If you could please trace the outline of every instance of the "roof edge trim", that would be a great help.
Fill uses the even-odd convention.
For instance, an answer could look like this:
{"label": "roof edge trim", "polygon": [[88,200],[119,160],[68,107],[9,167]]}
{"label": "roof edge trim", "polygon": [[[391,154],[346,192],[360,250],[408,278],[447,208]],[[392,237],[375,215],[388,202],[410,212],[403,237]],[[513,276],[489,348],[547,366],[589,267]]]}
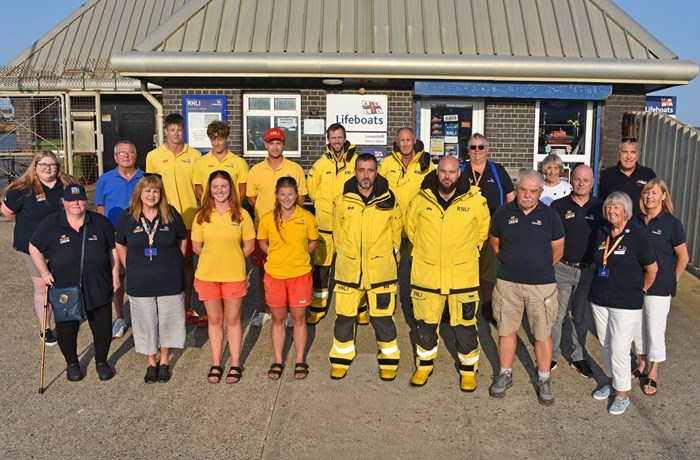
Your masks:
{"label": "roof edge trim", "polygon": [[574,58],[500,56],[420,55],[373,54],[369,61],[366,55],[351,53],[322,54],[292,53],[145,52],[123,52],[112,55],[111,64],[122,76],[138,78],[159,77],[324,77],[357,78],[356,68],[362,69],[362,78],[438,79],[462,79],[588,82],[643,84],[655,83],[674,84],[686,84],[698,75],[698,65],[688,60],[663,60]]}

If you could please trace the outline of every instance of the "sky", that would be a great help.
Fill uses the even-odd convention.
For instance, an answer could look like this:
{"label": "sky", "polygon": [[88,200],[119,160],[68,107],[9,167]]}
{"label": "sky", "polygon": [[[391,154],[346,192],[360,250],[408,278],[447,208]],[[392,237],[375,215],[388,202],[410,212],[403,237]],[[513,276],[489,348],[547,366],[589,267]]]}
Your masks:
{"label": "sky", "polygon": [[[690,60],[700,65],[700,0],[613,0],[616,4],[683,60]],[[0,0],[0,9],[3,13],[1,22],[5,39],[0,47],[0,66],[8,63],[82,4],[85,0]],[[677,96],[678,120],[696,126],[700,126],[700,77],[696,77],[689,85],[667,89],[652,94]]]}

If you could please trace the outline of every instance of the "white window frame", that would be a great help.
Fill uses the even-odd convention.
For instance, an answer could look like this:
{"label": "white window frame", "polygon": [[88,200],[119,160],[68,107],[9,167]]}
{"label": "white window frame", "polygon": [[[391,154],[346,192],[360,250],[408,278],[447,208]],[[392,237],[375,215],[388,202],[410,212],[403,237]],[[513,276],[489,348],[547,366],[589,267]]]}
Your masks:
{"label": "white window frame", "polygon": [[[568,178],[571,171],[570,164],[585,164],[590,166],[592,162],[592,151],[593,147],[592,143],[594,124],[594,113],[595,105],[593,101],[586,101],[585,126],[586,131],[584,141],[585,147],[585,151],[583,155],[569,155],[556,152],[560,157],[565,166],[566,176]],[[538,166],[548,154],[538,154],[539,142],[539,133],[540,105],[540,101],[538,100],[535,107],[535,120],[533,146],[533,169],[539,171]]]}
{"label": "white window frame", "polygon": [[[299,141],[298,150],[287,150],[285,144],[284,157],[298,158],[301,157],[301,95],[293,93],[244,93],[243,98],[243,156],[253,158],[263,158],[267,157],[267,152],[263,146],[262,150],[248,150],[248,129],[247,122],[248,116],[269,116],[270,120],[270,126],[274,127],[274,121],[275,117],[284,116],[293,116],[297,118],[297,130]],[[247,102],[252,98],[271,98],[270,109],[266,110],[248,110],[249,103]],[[274,110],[274,98],[285,98],[283,99],[295,98],[296,110]]]}

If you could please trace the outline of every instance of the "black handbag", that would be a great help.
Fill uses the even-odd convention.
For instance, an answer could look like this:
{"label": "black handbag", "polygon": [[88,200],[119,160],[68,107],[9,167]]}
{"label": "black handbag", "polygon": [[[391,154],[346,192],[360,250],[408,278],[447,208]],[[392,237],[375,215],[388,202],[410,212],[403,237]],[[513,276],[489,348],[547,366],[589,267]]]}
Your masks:
{"label": "black handbag", "polygon": [[54,318],[55,322],[79,321],[83,321],[87,319],[87,315],[82,292],[82,283],[83,267],[85,244],[87,229],[83,228],[83,233],[81,249],[80,266],[80,277],[78,286],[74,286],[62,288],[52,287],[49,291],[49,300],[53,308]]}

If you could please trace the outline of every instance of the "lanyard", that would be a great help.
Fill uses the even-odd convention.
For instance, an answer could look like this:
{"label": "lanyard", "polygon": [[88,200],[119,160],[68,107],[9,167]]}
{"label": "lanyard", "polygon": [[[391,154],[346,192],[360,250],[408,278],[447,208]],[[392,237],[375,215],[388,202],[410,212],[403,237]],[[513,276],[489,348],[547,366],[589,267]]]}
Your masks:
{"label": "lanyard", "polygon": [[605,247],[603,257],[603,267],[607,266],[607,260],[610,254],[612,254],[619,244],[625,235],[623,233],[621,236],[617,238],[612,247],[608,250],[608,249],[610,242],[610,238],[609,234],[606,238],[606,240]]}
{"label": "lanyard", "polygon": [[484,171],[479,175],[479,177],[477,181],[476,175],[476,171],[473,169],[472,168],[472,172],[474,183],[474,185],[478,187],[480,182],[484,175],[485,169],[484,167]]}
{"label": "lanyard", "polygon": [[154,239],[157,229],[159,222],[159,218],[156,219],[152,227],[149,228],[145,218],[141,215],[141,224],[148,237],[149,243],[149,248],[152,248],[154,243]]}

